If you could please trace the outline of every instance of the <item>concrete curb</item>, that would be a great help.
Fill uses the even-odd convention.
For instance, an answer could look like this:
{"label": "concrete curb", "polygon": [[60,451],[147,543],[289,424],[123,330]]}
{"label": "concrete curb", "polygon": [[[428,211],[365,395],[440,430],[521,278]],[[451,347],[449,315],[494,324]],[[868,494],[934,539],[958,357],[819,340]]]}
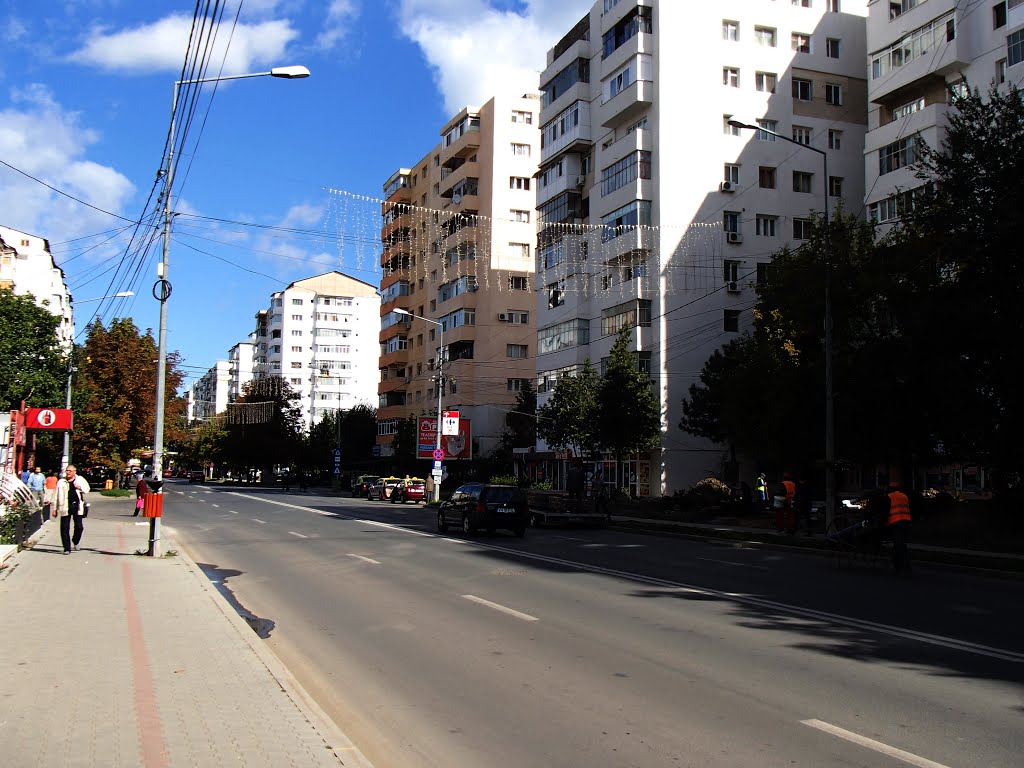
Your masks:
{"label": "concrete curb", "polygon": [[[191,557],[171,538],[163,536],[163,549],[165,553],[173,549],[195,579],[199,587],[204,590],[280,686],[343,765],[358,768],[373,768],[372,764],[316,702],[272,651],[257,636],[252,628],[231,606],[227,600],[209,580]],[[173,530],[165,527],[161,533],[172,534]]]}

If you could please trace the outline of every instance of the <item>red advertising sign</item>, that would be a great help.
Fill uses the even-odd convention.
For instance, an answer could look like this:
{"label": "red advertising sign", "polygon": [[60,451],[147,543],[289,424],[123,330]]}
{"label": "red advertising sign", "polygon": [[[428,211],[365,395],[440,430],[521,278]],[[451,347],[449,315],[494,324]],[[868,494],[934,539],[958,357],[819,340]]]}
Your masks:
{"label": "red advertising sign", "polygon": [[28,408],[26,412],[25,429],[40,430],[69,431],[73,429],[73,412],[69,409]]}
{"label": "red advertising sign", "polygon": [[[458,424],[458,434],[451,436],[442,435],[441,442],[445,460],[466,459],[472,459],[471,419],[466,418],[460,418]],[[436,443],[438,425],[436,417],[418,417],[417,458],[431,460]]]}

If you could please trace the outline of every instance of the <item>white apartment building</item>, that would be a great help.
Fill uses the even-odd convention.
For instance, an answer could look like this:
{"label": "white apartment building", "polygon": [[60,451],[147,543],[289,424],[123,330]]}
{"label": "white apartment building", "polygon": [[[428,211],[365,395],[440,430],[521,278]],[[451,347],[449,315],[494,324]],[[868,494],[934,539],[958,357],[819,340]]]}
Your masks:
{"label": "white apartment building", "polygon": [[257,314],[255,376],[281,376],[300,394],[299,402],[307,428],[321,419],[324,413],[348,409],[360,403],[374,404],[377,396],[378,333],[380,321],[380,298],[374,286],[336,271],[292,282],[284,290],[271,294],[270,308]]}
{"label": "white apartment building", "polygon": [[[865,31],[867,0],[723,0],[712,4],[671,0],[602,0],[550,51],[540,79],[542,151],[538,193],[538,403],[545,403],[560,376],[576,372],[586,358],[600,368],[624,322],[636,327],[632,332],[639,368],[649,372],[662,404],[662,447],[619,468],[619,484],[642,496],[668,494],[723,469],[727,450],[679,430],[683,400],[712,352],[751,327],[756,286],[773,254],[787,245],[797,247],[807,238],[812,218],[827,205],[859,213],[863,199],[863,151],[866,126]],[[796,142],[728,125],[730,120],[757,125]],[[548,476],[565,468],[540,442],[536,455],[551,460]],[[607,461],[605,477],[616,477],[614,463]],[[828,179],[819,152],[827,153]]]}
{"label": "white apartment building", "polygon": [[73,342],[74,333],[72,299],[67,287],[63,270],[56,266],[47,239],[18,231],[5,226],[0,226],[0,288],[9,288],[17,295],[33,295],[38,306],[42,306],[61,319],[57,332],[58,342],[63,349],[69,350]]}
{"label": "white apartment building", "polygon": [[243,393],[243,387],[254,378],[255,363],[257,354],[257,347],[255,333],[252,333],[249,341],[236,343],[228,352],[228,363],[229,369],[227,399],[229,403],[238,399]]}
{"label": "white apartment building", "polygon": [[917,137],[933,148],[939,146],[948,125],[947,113],[949,92],[966,86],[986,93],[993,81],[1003,86],[1024,81],[1024,0],[892,0],[870,3],[867,25],[868,127],[865,145],[866,204],[870,216],[878,223],[894,222],[912,204],[914,189],[921,185],[910,165],[914,162]]}
{"label": "white apartment building", "polygon": [[[498,446],[505,426],[505,416],[525,383],[534,376],[536,329],[531,281],[534,270],[533,246],[536,236],[534,190],[540,152],[539,101],[536,94],[516,95],[496,95],[480,107],[467,106],[440,128],[441,141],[411,168],[401,168],[385,183],[382,213],[381,295],[378,434],[382,455],[388,455],[400,420],[412,416],[437,414],[437,358],[443,356],[446,382],[442,404],[470,422],[475,455],[488,455]],[[394,310],[401,309],[428,320],[411,318]]]}
{"label": "white apartment building", "polygon": [[202,377],[195,381],[190,389],[190,420],[207,420],[226,411],[229,398],[230,365],[228,361],[217,361]]}

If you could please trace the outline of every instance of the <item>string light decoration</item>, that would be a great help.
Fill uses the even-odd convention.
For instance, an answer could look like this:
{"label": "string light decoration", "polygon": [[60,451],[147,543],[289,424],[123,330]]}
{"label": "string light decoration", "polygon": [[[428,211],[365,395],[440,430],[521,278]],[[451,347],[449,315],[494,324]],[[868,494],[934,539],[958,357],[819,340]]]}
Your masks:
{"label": "string light decoration", "polygon": [[532,275],[538,291],[555,285],[562,293],[579,294],[582,299],[618,296],[626,300],[642,292],[644,296],[713,290],[721,287],[724,254],[722,223],[659,224],[585,224],[566,222],[540,223],[531,243],[510,242],[507,225],[521,223],[512,218],[488,216],[462,209],[432,209],[393,199],[387,200],[326,187],[329,198],[324,224],[338,243],[339,267],[378,272],[382,280],[396,273],[442,286],[452,285],[456,294],[465,290],[510,291],[511,278]]}

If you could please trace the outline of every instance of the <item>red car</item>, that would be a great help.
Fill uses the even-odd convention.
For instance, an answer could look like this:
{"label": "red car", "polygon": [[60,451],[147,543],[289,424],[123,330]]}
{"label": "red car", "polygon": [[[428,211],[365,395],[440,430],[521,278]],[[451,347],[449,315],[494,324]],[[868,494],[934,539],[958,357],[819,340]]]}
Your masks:
{"label": "red car", "polygon": [[390,499],[392,503],[411,501],[415,503],[423,502],[426,498],[425,481],[418,478],[410,478],[402,481],[401,485],[395,488],[391,494]]}

